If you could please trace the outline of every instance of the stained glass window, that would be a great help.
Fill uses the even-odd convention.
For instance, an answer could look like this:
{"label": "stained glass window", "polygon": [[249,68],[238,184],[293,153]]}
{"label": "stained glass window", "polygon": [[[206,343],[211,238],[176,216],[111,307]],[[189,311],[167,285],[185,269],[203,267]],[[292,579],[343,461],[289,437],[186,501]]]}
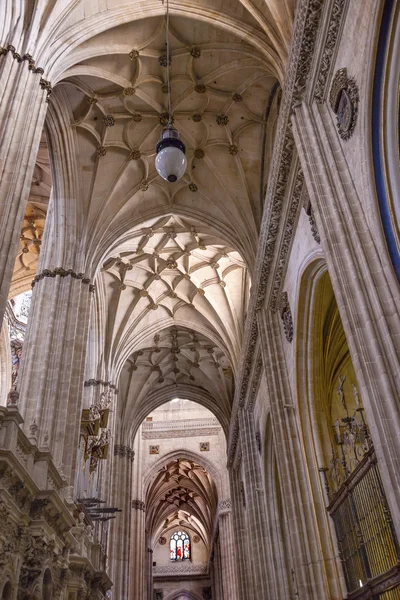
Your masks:
{"label": "stained glass window", "polygon": [[170,559],[175,561],[180,560],[190,559],[190,539],[187,533],[182,531],[178,531],[172,535],[170,543]]}

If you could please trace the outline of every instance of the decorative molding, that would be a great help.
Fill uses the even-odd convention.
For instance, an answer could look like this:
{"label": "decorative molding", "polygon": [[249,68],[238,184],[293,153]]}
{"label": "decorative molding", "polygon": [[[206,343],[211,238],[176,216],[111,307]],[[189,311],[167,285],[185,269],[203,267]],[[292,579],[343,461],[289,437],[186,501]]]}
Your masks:
{"label": "decorative molding", "polygon": [[146,509],[145,504],[144,502],[137,499],[134,500],[133,499],[131,505],[133,509],[138,510],[145,511]]}
{"label": "decorative molding", "polygon": [[135,451],[133,449],[126,445],[115,445],[114,448],[114,456],[118,456],[122,458],[127,458],[133,462],[134,460],[135,455]]}
{"label": "decorative molding", "polygon": [[[0,47],[0,56],[4,56],[11,52],[14,60],[20,63],[28,62],[28,70],[34,73],[34,74],[38,74],[43,75],[45,70],[41,67],[37,67],[35,59],[29,54],[26,53],[22,56],[18,53],[13,45],[9,45],[6,47]],[[50,92],[47,92],[49,96],[51,92],[51,83],[50,86]],[[47,82],[48,84],[51,82]]]}
{"label": "decorative molding", "polygon": [[286,220],[285,227],[281,242],[281,248],[274,275],[273,287],[270,302],[270,308],[275,313],[277,306],[277,300],[281,289],[282,283],[286,270],[296,224],[297,222],[304,181],[304,175],[300,167],[298,169],[297,174],[293,188],[289,209]]}
{"label": "decorative molding", "polygon": [[261,228],[260,245],[257,261],[261,266],[254,279],[254,292],[248,312],[245,339],[244,363],[234,403],[233,417],[228,448],[228,466],[232,466],[238,440],[239,425],[236,413],[244,404],[252,364],[258,335],[256,312],[264,306],[280,223],[294,154],[295,146],[290,118],[292,112],[301,102],[309,73],[322,11],[323,0],[301,0],[296,13],[293,40],[289,58],[285,88],[282,99],[275,146],[265,204],[266,208]]}
{"label": "decorative molding", "polygon": [[157,566],[153,568],[153,575],[157,577],[164,576],[175,576],[190,575],[188,576],[204,575],[208,574],[207,564],[193,564],[189,562],[173,562],[169,565],[163,565]]}
{"label": "decorative molding", "polygon": [[221,431],[221,426],[213,428],[197,429],[192,429],[188,430],[184,429],[176,430],[154,431],[148,431],[142,432],[142,439],[161,439],[184,438],[188,437],[211,436],[215,436],[219,435]]}
{"label": "decorative molding", "polygon": [[358,113],[359,91],[354,79],[347,76],[347,68],[342,68],[337,71],[332,81],[329,98],[329,103],[337,118],[337,126],[340,137],[346,142],[352,136],[357,120]]}
{"label": "decorative molding", "polygon": [[307,191],[305,191],[303,201],[303,207],[308,217],[311,228],[311,232],[314,239],[320,245],[320,237],[317,225],[315,219],[315,217],[310,199]]}
{"label": "decorative molding", "polygon": [[259,386],[263,369],[263,363],[261,355],[260,355],[257,360],[253,375],[251,382],[251,386],[247,405],[250,411],[253,409]]}
{"label": "decorative molding", "polygon": [[108,388],[113,389],[115,394],[117,394],[119,390],[118,389],[115,384],[114,384],[110,381],[106,381],[94,379],[91,379],[84,381],[84,387],[98,386],[101,385],[105,387],[110,387]]}
{"label": "decorative molding", "polygon": [[46,91],[46,102],[49,102],[49,98],[52,92],[52,85],[50,81],[46,80],[43,78],[41,78],[39,83],[41,88]]}
{"label": "decorative molding", "polygon": [[218,511],[220,515],[223,514],[230,513],[232,509],[232,505],[231,498],[227,498],[220,501],[218,505]]}
{"label": "decorative molding", "polygon": [[38,282],[45,278],[55,278],[57,275],[63,278],[69,276],[74,279],[80,280],[84,284],[90,285],[90,279],[85,277],[84,273],[76,273],[70,269],[66,270],[61,267],[58,267],[53,270],[44,269],[42,272],[36,275],[32,282],[31,287],[33,288],[36,284]]}
{"label": "decorative molding", "polygon": [[282,292],[278,305],[278,308],[283,324],[285,336],[288,342],[291,343],[293,339],[293,322],[292,315],[288,299],[288,295],[287,292]]}
{"label": "decorative molding", "polygon": [[331,11],[323,53],[320,62],[320,68],[314,90],[314,97],[317,102],[321,104],[324,102],[326,88],[330,73],[338,38],[339,30],[341,25],[345,7],[347,8],[348,0],[334,0],[333,6]]}

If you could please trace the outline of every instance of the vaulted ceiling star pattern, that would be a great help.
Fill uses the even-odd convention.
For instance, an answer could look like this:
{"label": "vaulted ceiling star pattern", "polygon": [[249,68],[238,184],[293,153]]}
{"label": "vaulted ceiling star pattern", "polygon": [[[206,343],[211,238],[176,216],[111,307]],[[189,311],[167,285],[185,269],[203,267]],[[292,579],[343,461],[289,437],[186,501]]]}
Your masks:
{"label": "vaulted ceiling star pattern", "polygon": [[[182,180],[172,185],[163,181],[154,169],[155,146],[168,119],[167,104],[165,38],[165,19],[161,17],[119,27],[87,42],[77,55],[81,61],[65,71],[63,82],[58,86],[67,97],[72,111],[71,121],[77,135],[80,156],[83,163],[81,173],[85,202],[89,202],[93,232],[93,244],[98,244],[107,224],[107,238],[129,220],[139,221],[151,212],[173,209],[187,214],[194,213],[225,227],[248,262],[253,262],[262,209],[264,176],[268,161],[259,158],[265,155],[267,120],[267,109],[276,92],[276,78],[271,75],[271,66],[265,57],[248,44],[221,30],[180,18],[171,18],[171,76],[173,121],[187,147],[188,167]],[[104,54],[101,49],[113,37],[112,51]],[[128,38],[133,41],[130,46],[125,45]]]}

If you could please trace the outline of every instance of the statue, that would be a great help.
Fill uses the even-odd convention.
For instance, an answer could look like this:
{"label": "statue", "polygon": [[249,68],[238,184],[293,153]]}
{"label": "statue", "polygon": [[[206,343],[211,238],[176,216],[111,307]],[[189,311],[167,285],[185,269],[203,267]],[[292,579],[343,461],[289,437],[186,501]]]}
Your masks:
{"label": "statue", "polygon": [[347,411],[347,409],[344,396],[343,387],[344,381],[346,380],[346,376],[340,375],[338,377],[339,386],[338,384],[337,393],[339,395],[341,403],[345,410]]}
{"label": "statue", "polygon": [[10,342],[11,349],[12,365],[12,390],[16,389],[18,378],[18,373],[20,365],[22,350],[23,345],[21,341],[15,339]]}

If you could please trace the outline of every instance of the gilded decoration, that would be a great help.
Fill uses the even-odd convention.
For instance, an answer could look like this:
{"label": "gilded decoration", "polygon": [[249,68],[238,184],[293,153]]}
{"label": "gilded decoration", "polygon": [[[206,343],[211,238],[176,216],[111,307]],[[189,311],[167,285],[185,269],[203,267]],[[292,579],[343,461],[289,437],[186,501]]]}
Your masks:
{"label": "gilded decoration", "polygon": [[358,88],[353,78],[348,77],[346,68],[342,68],[337,71],[332,81],[329,98],[329,103],[337,118],[337,127],[341,138],[346,141],[350,138],[353,133],[357,121],[358,111],[359,95]]}
{"label": "gilded decoration", "polygon": [[86,409],[82,409],[81,426],[81,437],[83,445],[84,461],[89,461],[89,470],[92,474],[97,468],[99,459],[106,459],[108,455],[111,434],[108,428],[108,423],[111,404],[111,392],[110,388],[107,392],[102,392],[97,402]]}

